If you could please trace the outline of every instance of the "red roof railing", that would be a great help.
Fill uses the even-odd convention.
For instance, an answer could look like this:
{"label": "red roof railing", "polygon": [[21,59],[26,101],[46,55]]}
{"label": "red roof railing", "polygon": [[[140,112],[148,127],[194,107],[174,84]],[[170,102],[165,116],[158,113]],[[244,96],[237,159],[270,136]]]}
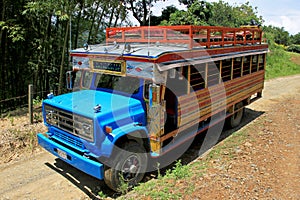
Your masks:
{"label": "red roof railing", "polygon": [[199,47],[202,46],[208,48],[215,46],[219,46],[223,47],[227,45],[232,45],[261,44],[262,42],[262,30],[258,28],[254,27],[230,28],[226,27],[208,26],[199,26],[186,25],[182,26],[158,26],[126,27],[106,28],[106,42],[108,43],[112,42],[129,43],[154,43],[158,42],[161,43],[184,44],[188,45],[189,48]]}

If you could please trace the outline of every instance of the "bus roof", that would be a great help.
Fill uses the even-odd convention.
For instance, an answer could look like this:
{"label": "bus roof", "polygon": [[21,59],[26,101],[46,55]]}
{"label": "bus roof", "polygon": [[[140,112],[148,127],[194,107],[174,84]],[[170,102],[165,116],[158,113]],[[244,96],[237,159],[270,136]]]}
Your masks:
{"label": "bus roof", "polygon": [[165,53],[184,51],[188,50],[187,46],[185,45],[169,45],[165,44],[161,45],[157,44],[144,44],[132,43],[130,44],[126,43],[122,43],[120,44],[116,43],[114,44],[90,45],[87,49],[82,48],[76,49],[71,51],[72,54],[75,54],[80,55],[78,54],[87,55],[102,55],[129,56],[133,57],[135,56],[143,58],[152,58],[154,59]]}
{"label": "bus roof", "polygon": [[129,59],[146,59],[157,62],[164,62],[168,61],[169,57],[165,58],[160,58],[167,54],[177,54],[181,57],[189,58],[194,56],[194,53],[207,51],[207,55],[214,55],[228,53],[248,51],[250,45],[252,46],[251,50],[266,48],[262,43],[262,30],[256,27],[230,28],[226,27],[206,26],[196,26],[186,25],[184,26],[158,26],[126,27],[106,28],[106,43],[101,45],[92,45],[88,47],[76,49],[71,51],[71,55],[84,56],[98,56],[107,55],[119,57],[119,56],[126,57]]}
{"label": "bus roof", "polygon": [[[106,28],[106,43],[97,45],[87,45],[83,48],[76,49],[71,51],[71,56],[78,57],[87,57],[85,61],[81,60],[74,62],[73,68],[83,68],[83,66],[93,69],[100,68],[103,72],[103,68],[110,62],[114,63],[115,68],[108,73],[122,74],[128,74],[129,70],[131,75],[140,76],[151,77],[151,66],[144,63],[156,63],[156,66],[159,71],[164,71],[189,64],[197,64],[216,61],[229,58],[266,53],[268,50],[268,45],[262,43],[262,30],[257,27],[229,28],[225,27],[205,26],[159,26]],[[86,64],[79,67],[76,63],[80,63],[84,62]],[[130,69],[132,68],[138,69],[136,71]],[[121,63],[126,60],[126,63]]]}

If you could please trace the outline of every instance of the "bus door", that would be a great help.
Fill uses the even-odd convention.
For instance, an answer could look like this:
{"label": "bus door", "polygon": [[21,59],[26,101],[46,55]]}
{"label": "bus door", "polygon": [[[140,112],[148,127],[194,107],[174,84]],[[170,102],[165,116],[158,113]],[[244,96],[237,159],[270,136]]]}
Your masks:
{"label": "bus door", "polygon": [[150,143],[152,151],[153,152],[159,154],[162,147],[162,143],[160,139],[160,137],[164,134],[165,114],[165,101],[161,99],[164,95],[164,93],[165,87],[163,86],[154,84],[150,84],[149,89],[149,95],[148,116],[148,128],[150,135]]}

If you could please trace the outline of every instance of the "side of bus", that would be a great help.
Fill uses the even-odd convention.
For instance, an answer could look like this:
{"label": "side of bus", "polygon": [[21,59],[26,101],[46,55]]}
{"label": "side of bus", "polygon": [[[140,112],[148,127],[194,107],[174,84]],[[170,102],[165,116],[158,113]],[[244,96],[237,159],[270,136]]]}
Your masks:
{"label": "side of bus", "polygon": [[[194,134],[192,134],[192,137],[204,130],[204,126],[200,126],[204,122],[209,122],[212,116],[222,114],[221,121],[226,117],[230,127],[235,127],[239,125],[243,117],[244,107],[262,96],[262,92],[264,85],[264,72],[266,60],[266,53],[257,53],[257,54],[221,59],[213,62],[209,62],[192,65],[187,65],[169,70],[169,74],[167,80],[166,85],[161,86],[160,91],[161,104],[164,105],[160,108],[167,114],[162,114],[160,121],[165,124],[161,132],[150,135],[150,142],[152,151],[160,154],[162,149],[167,142],[178,136],[183,131],[195,126],[199,126]],[[169,151],[166,147],[164,151]],[[182,138],[189,139],[187,137]]]}

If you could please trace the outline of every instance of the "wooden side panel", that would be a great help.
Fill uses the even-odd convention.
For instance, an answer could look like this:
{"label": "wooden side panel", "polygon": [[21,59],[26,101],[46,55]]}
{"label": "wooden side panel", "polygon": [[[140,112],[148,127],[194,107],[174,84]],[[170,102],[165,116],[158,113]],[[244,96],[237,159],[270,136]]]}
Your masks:
{"label": "wooden side panel", "polygon": [[192,125],[196,124],[200,121],[204,120],[212,115],[222,111],[238,102],[246,99],[250,97],[254,94],[258,92],[262,91],[264,82],[264,70],[254,73],[229,81],[225,82],[224,84],[220,84],[182,96],[178,97],[178,127],[183,126],[187,124]]}

